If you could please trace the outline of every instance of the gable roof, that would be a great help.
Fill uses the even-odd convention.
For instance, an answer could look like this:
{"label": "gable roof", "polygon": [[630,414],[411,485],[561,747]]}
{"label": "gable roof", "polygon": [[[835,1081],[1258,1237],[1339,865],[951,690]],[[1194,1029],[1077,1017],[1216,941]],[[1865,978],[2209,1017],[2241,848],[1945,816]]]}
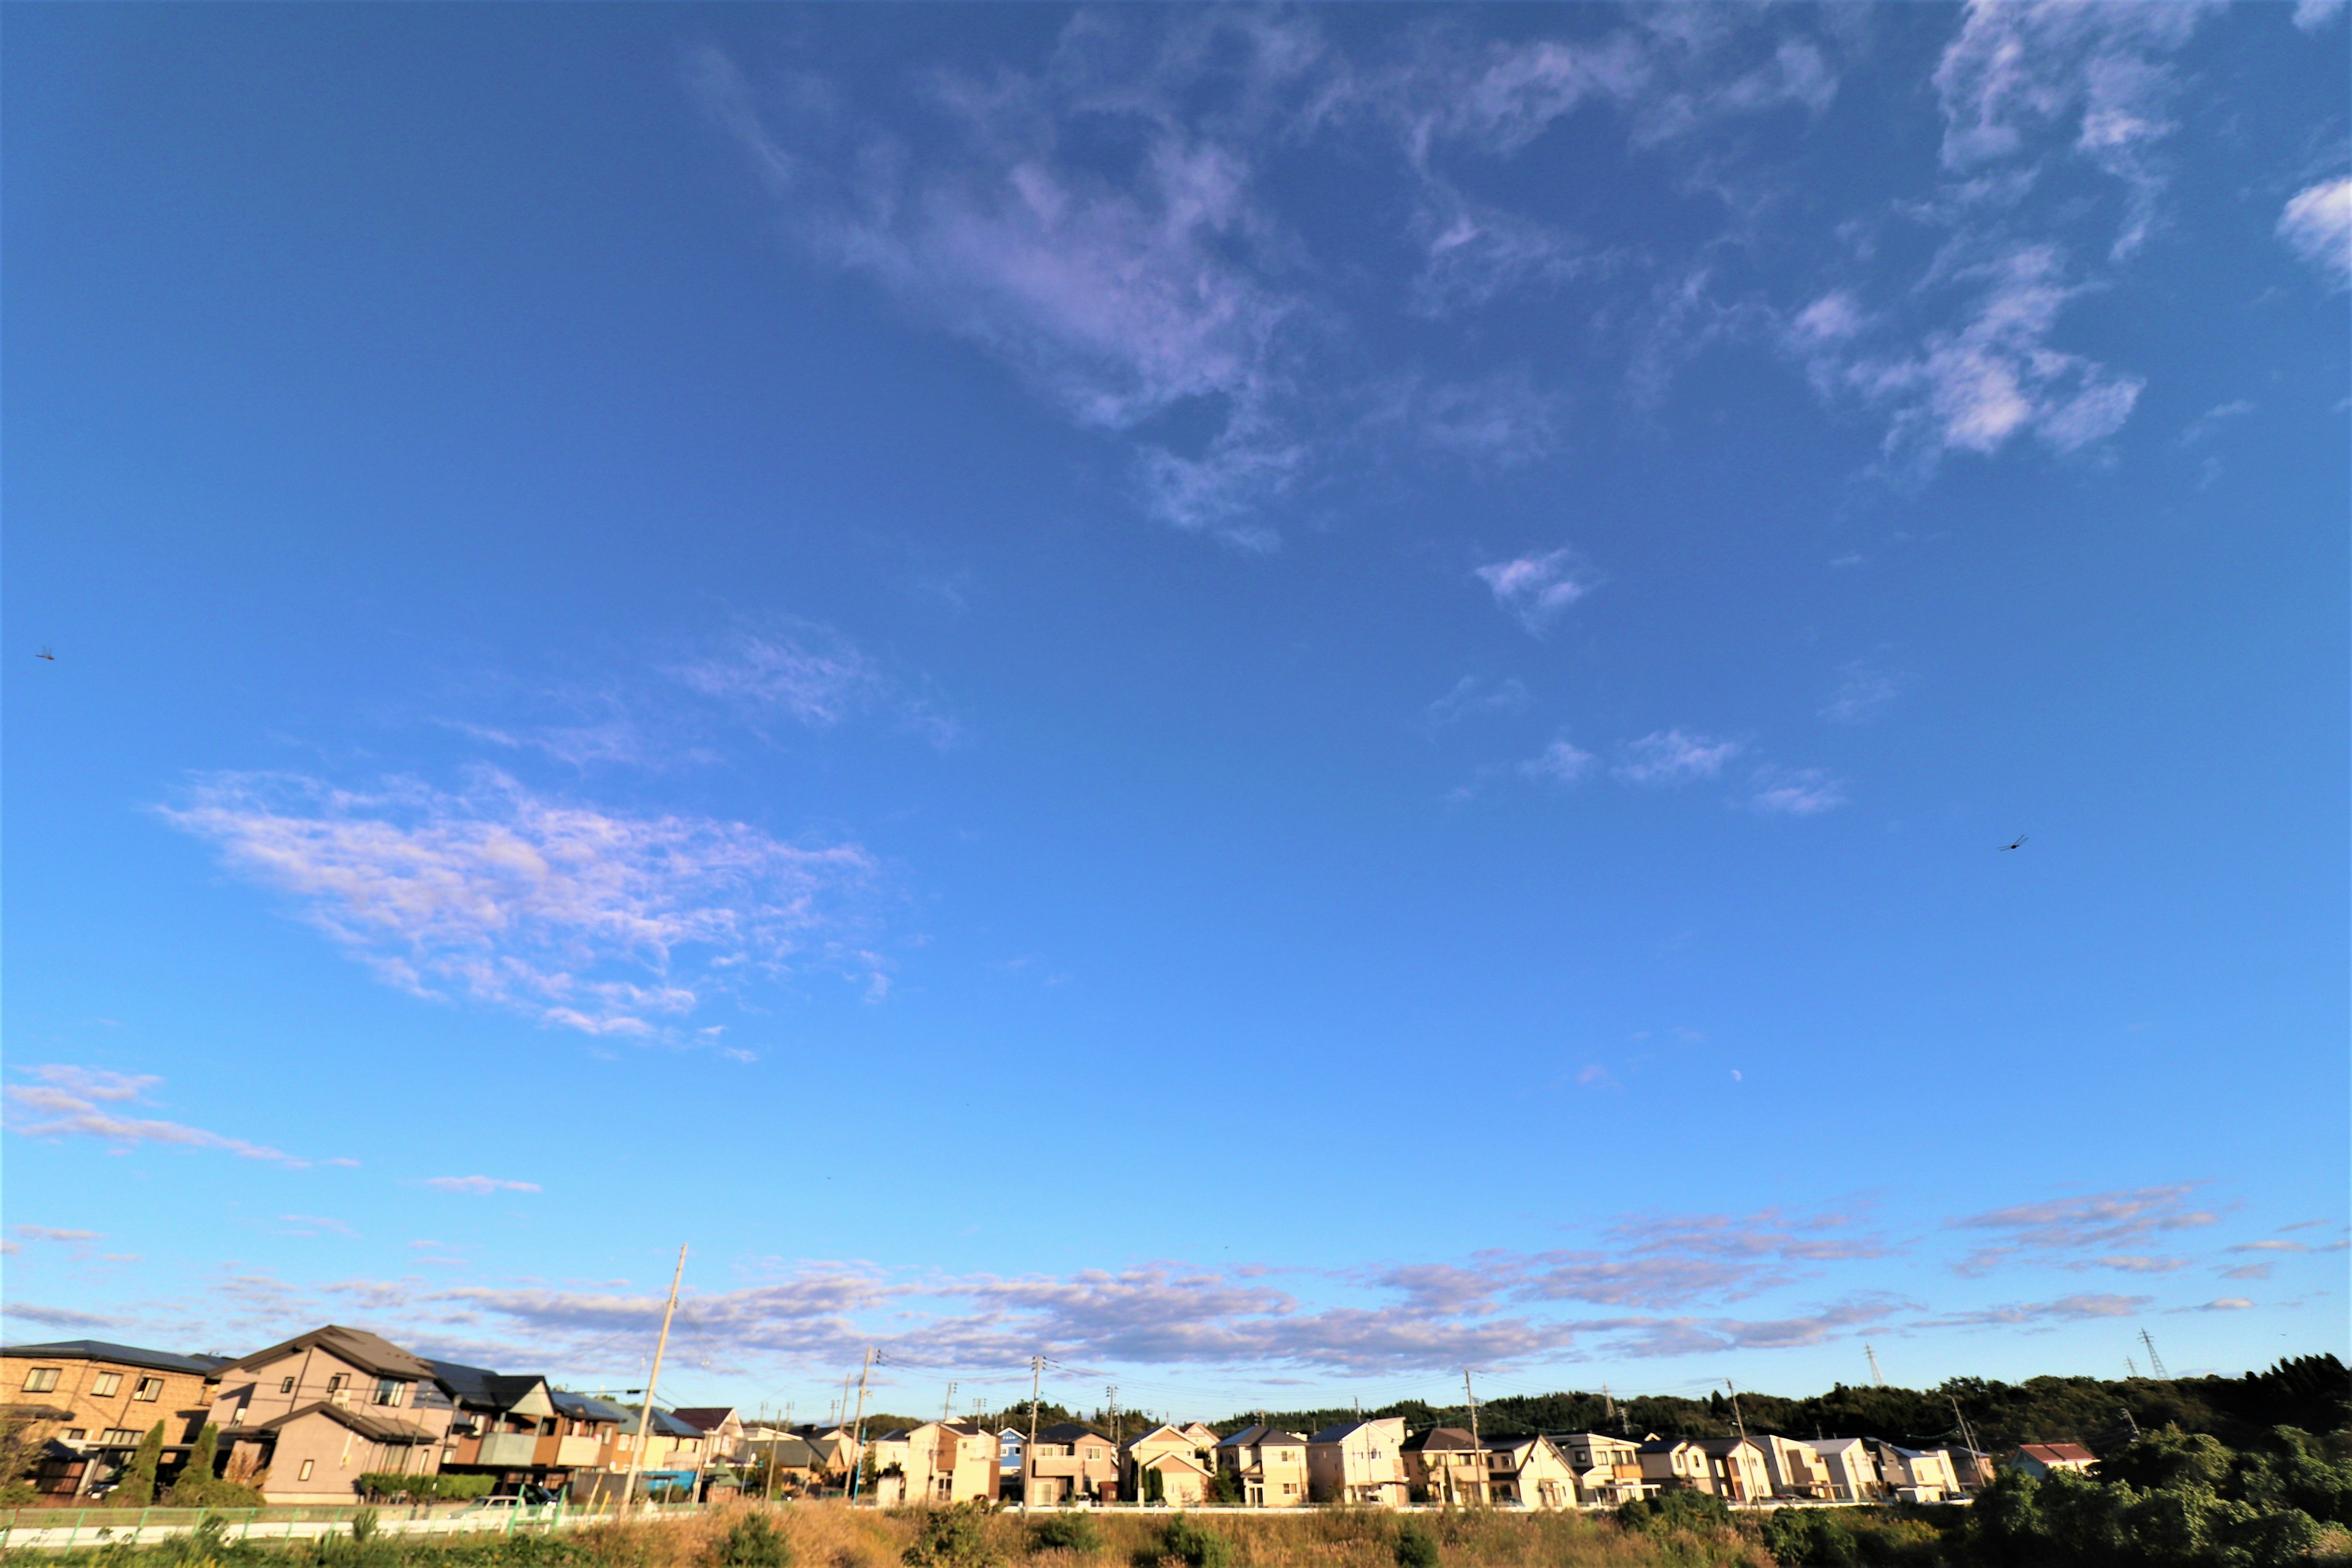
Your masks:
{"label": "gable roof", "polygon": [[1205,1479],[1211,1472],[1189,1451],[1167,1450],[1140,1462],[1138,1468],[1147,1471],[1160,1471],[1181,1468]]}
{"label": "gable roof", "polygon": [[[536,1374],[503,1374],[491,1370],[429,1359],[425,1362],[435,1377],[454,1398],[463,1403],[500,1410],[510,1409],[527,1398],[536,1389],[545,1389],[544,1379]],[[552,1404],[552,1393],[547,1394]]]}
{"label": "gable roof", "polygon": [[1404,1447],[1410,1451],[1465,1451],[1477,1449],[1480,1446],[1466,1429],[1446,1426],[1435,1426],[1412,1435],[1405,1441]]}
{"label": "gable roof", "polygon": [[2042,1464],[2085,1464],[2097,1462],[2095,1455],[2081,1445],[2073,1443],[2036,1444],[2019,1444],[2017,1451]]}
{"label": "gable roof", "polygon": [[1351,1420],[1328,1426],[1309,1436],[1307,1440],[1310,1446],[1327,1446],[1342,1442],[1349,1436],[1371,1424],[1367,1422]]}
{"label": "gable roof", "polygon": [[82,1359],[110,1362],[153,1370],[208,1375],[219,1368],[232,1364],[227,1358],[210,1355],[187,1355],[91,1340],[79,1340],[0,1347],[0,1354],[35,1359]]}
{"label": "gable roof", "polygon": [[432,1365],[374,1334],[365,1331],[331,1324],[221,1365],[217,1369],[222,1374],[258,1367],[294,1352],[316,1348],[325,1351],[350,1364],[378,1375],[418,1382],[434,1380],[435,1374]]}
{"label": "gable roof", "polygon": [[1045,1428],[1038,1433],[1040,1442],[1073,1443],[1086,1438],[1109,1443],[1108,1436],[1084,1424],[1073,1422],[1063,1422]]}
{"label": "gable roof", "polygon": [[1638,1451],[1644,1454],[1667,1454],[1686,1447],[1697,1447],[1691,1440],[1678,1437],[1669,1438],[1653,1436],[1639,1444]]}
{"label": "gable roof", "polygon": [[736,1415],[734,1407],[679,1407],[671,1412],[679,1419],[706,1432],[715,1431],[723,1426],[728,1419]]}
{"label": "gable roof", "polygon": [[1760,1447],[1748,1437],[1736,1436],[1696,1439],[1696,1446],[1711,1456],[1720,1458],[1727,1456],[1743,1447],[1755,1447],[1761,1451]]}
{"label": "gable roof", "polygon": [[1222,1439],[1216,1446],[1220,1448],[1238,1448],[1251,1447],[1306,1447],[1307,1438],[1268,1425],[1253,1424]]}
{"label": "gable roof", "polygon": [[567,1391],[552,1390],[550,1399],[559,1412],[576,1421],[625,1423],[633,1419],[632,1413],[619,1405],[593,1396]]}
{"label": "gable roof", "polygon": [[438,1442],[437,1435],[419,1426],[368,1414],[327,1401],[317,1401],[260,1424],[251,1430],[274,1432],[314,1415],[320,1415],[377,1443],[414,1445]]}

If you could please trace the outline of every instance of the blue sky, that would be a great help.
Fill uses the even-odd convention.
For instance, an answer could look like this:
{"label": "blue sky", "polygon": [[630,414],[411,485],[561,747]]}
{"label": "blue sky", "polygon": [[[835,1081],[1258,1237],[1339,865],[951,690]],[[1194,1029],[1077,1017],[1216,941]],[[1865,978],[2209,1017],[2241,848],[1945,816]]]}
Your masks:
{"label": "blue sky", "polygon": [[2146,1329],[2177,1373],[2346,1347],[2347,25],[2340,5],[1226,11],[859,8],[16,8],[5,58],[7,1330],[238,1351],[323,1320],[582,1385],[635,1384],[676,1247],[691,1243],[672,1393],[818,1415],[859,1346],[883,1347],[886,1404],[1009,1398],[1042,1351],[1063,1396],[1193,1412],[1484,1388],[1810,1389],[1866,1375],[1865,1342],[1895,1381],[2122,1370]]}

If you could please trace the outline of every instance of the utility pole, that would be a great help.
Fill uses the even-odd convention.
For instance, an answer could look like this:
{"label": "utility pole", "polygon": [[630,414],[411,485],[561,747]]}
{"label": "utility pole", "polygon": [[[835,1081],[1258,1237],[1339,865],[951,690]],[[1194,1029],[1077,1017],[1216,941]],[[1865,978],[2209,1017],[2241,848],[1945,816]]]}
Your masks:
{"label": "utility pole", "polygon": [[852,1468],[847,1501],[854,1508],[864,1465],[863,1442],[863,1415],[870,1370],[877,1353],[871,1345],[866,1348],[858,1381],[856,1415],[851,1428]]}
{"label": "utility pole", "polygon": [[1956,1395],[1948,1394],[1962,1440],[1969,1452],[1972,1483],[1981,1484],[1984,1479],[1979,1471],[1979,1458],[1974,1437],[1964,1414],[1958,1405]]}
{"label": "utility pole", "polygon": [[1738,1400],[1736,1386],[1730,1379],[1727,1378],[1726,1384],[1730,1395],[1731,1405],[1738,1435],[1741,1439],[1745,1440],[1747,1436],[1744,1426],[1744,1418],[1741,1415]]}
{"label": "utility pole", "polygon": [[1029,1415],[1029,1432],[1023,1457],[1024,1486],[1022,1510],[1024,1520],[1029,1513],[1033,1491],[1038,1412],[1041,1385],[1043,1356],[1032,1356],[1033,1393]]}
{"label": "utility pole", "polygon": [[2141,1434],[2135,1419],[2127,1407],[2119,1407],[2119,1412],[2123,1416],[2131,1434],[2131,1440],[2135,1443],[2139,1440]]}
{"label": "utility pole", "polygon": [[635,1447],[620,1510],[625,1517],[634,1503],[636,1484],[642,1471],[658,1378],[675,1310],[688,1247],[682,1245],[664,1313],[641,1410]]}
{"label": "utility pole", "polygon": [[1604,1382],[1603,1392],[1605,1421],[1616,1420],[1617,1411],[1608,1384]]}
{"label": "utility pole", "polygon": [[959,1384],[951,1380],[948,1384],[942,1405],[942,1425],[948,1425],[951,1419],[951,1405]]}
{"label": "utility pole", "polygon": [[1874,1385],[1884,1387],[1884,1379],[1873,1346],[1866,1342],[1865,1349],[1873,1374]]}
{"label": "utility pole", "polygon": [[1468,1404],[1471,1430],[1475,1447],[1479,1440],[1478,1419],[1478,1409],[1472,1385],[1471,1370],[1465,1368],[1464,1376],[1466,1400]]}
{"label": "utility pole", "polygon": [[2167,1379],[2168,1375],[2147,1331],[2144,1327],[2139,1333],[2139,1337],[2149,1356],[2152,1374],[2157,1379]]}

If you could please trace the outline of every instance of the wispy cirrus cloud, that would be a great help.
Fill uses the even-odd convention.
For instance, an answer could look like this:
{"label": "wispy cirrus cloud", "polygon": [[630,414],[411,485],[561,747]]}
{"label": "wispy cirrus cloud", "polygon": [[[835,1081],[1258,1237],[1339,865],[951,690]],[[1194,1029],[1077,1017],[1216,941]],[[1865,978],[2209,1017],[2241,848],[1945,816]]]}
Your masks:
{"label": "wispy cirrus cloud", "polygon": [[40,1064],[18,1069],[33,1081],[10,1083],[0,1093],[8,1107],[7,1130],[24,1136],[47,1139],[87,1136],[125,1151],[145,1144],[222,1151],[240,1157],[300,1168],[311,1163],[268,1146],[170,1121],[131,1114],[163,1081],[161,1078],[62,1064]]}
{"label": "wispy cirrus cloud", "polygon": [[1810,816],[1831,811],[1849,803],[1844,782],[1821,769],[1767,765],[1754,773],[1748,803],[1756,811],[1780,816]]}
{"label": "wispy cirrus cloud", "polygon": [[21,1224],[10,1227],[13,1234],[22,1239],[65,1244],[86,1243],[99,1239],[100,1233],[84,1229],[65,1228],[28,1224]]}
{"label": "wispy cirrus cloud", "polygon": [[2337,289],[2352,285],[2352,177],[2340,177],[2305,186],[2286,203],[2277,225],[2278,237],[2303,259],[2318,268]]}
{"label": "wispy cirrus cloud", "polygon": [[1672,787],[1715,777],[1745,749],[1738,742],[1687,731],[1678,727],[1646,734],[1620,747],[1620,760],[1611,771],[1625,783],[1652,787]]}
{"label": "wispy cirrus cloud", "polygon": [[397,777],[360,792],[291,774],[224,773],[199,776],[183,805],[158,808],[166,821],[216,846],[231,868],[295,899],[303,917],[389,983],[422,996],[459,996],[517,1009],[548,1025],[595,1034],[656,1037],[740,977],[812,959],[881,977],[877,960],[851,939],[845,902],[874,872],[874,860],[856,844],[796,845],[744,824],[682,815],[629,816],[545,797],[497,770],[480,770],[457,793]]}
{"label": "wispy cirrus cloud", "polygon": [[435,1191],[474,1195],[488,1195],[502,1192],[538,1194],[543,1190],[540,1184],[476,1174],[464,1176],[444,1176],[426,1179],[422,1184]]}
{"label": "wispy cirrus cloud", "polygon": [[2140,1273],[2162,1265],[2161,1255],[2116,1251],[2136,1243],[2209,1227],[2220,1220],[2216,1214],[2191,1202],[2200,1185],[2195,1183],[2046,1200],[2002,1208],[1948,1222],[1953,1228],[1993,1236],[1954,1267],[1963,1275],[1976,1275],[2022,1257],[2074,1268],[2118,1268]]}
{"label": "wispy cirrus cloud", "polygon": [[1477,567],[1473,574],[1487,586],[1498,606],[1516,617],[1529,633],[1540,636],[1559,615],[1591,592],[1597,579],[1571,547],[1560,548],[1492,563]]}
{"label": "wispy cirrus cloud", "polygon": [[721,703],[757,727],[778,717],[814,731],[829,730],[858,717],[871,717],[919,733],[942,747],[957,740],[960,727],[931,701],[914,693],[877,660],[833,626],[792,616],[771,616],[740,622],[668,668],[672,677],[688,689]]}
{"label": "wispy cirrus cloud", "polygon": [[1881,716],[1901,696],[1905,684],[1903,677],[1869,659],[1855,659],[1841,665],[1836,671],[1837,683],[1819,710],[1821,718],[1834,723],[1852,725],[1866,723]]}
{"label": "wispy cirrus cloud", "polygon": [[2146,1310],[2155,1299],[2145,1295],[2128,1296],[2107,1293],[2084,1293],[2040,1302],[2021,1302],[1938,1315],[1922,1321],[1921,1327],[2044,1327],[2064,1322],[2135,1316]]}
{"label": "wispy cirrus cloud", "polygon": [[1523,776],[1559,784],[1572,783],[1587,775],[1598,761],[1593,753],[1578,747],[1563,735],[1554,739],[1537,755],[1519,763],[1518,771]]}
{"label": "wispy cirrus cloud", "polygon": [[1435,724],[1450,724],[1475,717],[1511,715],[1526,710],[1531,697],[1525,684],[1514,677],[1492,681],[1475,675],[1465,675],[1444,695],[1428,705],[1426,715]]}

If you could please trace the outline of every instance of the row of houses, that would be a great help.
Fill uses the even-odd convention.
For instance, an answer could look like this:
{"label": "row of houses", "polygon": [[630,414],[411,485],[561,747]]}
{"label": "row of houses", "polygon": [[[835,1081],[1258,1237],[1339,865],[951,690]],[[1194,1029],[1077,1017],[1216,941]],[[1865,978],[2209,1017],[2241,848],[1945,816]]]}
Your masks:
{"label": "row of houses", "polygon": [[1,1415],[40,1447],[33,1481],[44,1495],[91,1497],[118,1479],[141,1442],[159,1422],[165,1431],[159,1479],[176,1480],[205,1425],[217,1428],[216,1474],[258,1488],[270,1503],[352,1502],[363,1475],[487,1474],[501,1491],[599,1496],[634,1467],[656,1486],[695,1487],[709,1462],[712,1435],[672,1412],[652,1411],[553,1386],[537,1374],[512,1374],[417,1356],[368,1331],[330,1324],[242,1358],[189,1355],[89,1340],[0,1348]]}
{"label": "row of houses", "polygon": [[[943,1421],[877,1433],[748,1422],[731,1407],[651,1410],[551,1385],[547,1380],[416,1356],[367,1331],[331,1324],[238,1359],[184,1355],[87,1340],[0,1348],[1,1413],[42,1445],[35,1484],[58,1499],[101,1493],[158,1421],[166,1430],[160,1479],[175,1479],[206,1424],[217,1428],[216,1474],[257,1487],[270,1503],[352,1502],[366,1475],[485,1474],[500,1492],[585,1501],[614,1495],[632,1469],[650,1486],[704,1495],[748,1472],[771,1492],[844,1490],[880,1505],[1023,1500],[1044,1508],[1127,1501],[1188,1509],[1227,1497],[1251,1507],[1453,1505],[1545,1510],[1610,1507],[1671,1489],[1697,1489],[1735,1503],[1937,1501],[1958,1497],[1992,1479],[1991,1460],[1967,1449],[1917,1449],[1865,1438],[1800,1440],[1774,1435],[1696,1439],[1585,1433],[1486,1436],[1451,1426],[1410,1432],[1401,1417],[1349,1421],[1305,1436],[1260,1423],[1224,1436],[1202,1424],[1162,1425],[1122,1440],[1075,1421],[1029,1433],[977,1422]],[[2088,1468],[2094,1456],[2072,1445],[2027,1445],[2007,1461],[2033,1471]]]}

